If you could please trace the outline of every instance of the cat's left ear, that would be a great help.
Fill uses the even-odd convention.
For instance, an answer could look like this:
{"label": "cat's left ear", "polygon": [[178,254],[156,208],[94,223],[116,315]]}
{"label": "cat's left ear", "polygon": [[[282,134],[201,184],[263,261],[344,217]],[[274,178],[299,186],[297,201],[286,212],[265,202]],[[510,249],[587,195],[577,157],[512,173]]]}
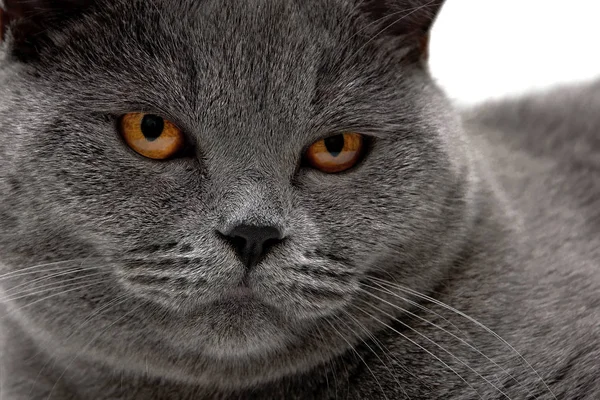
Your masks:
{"label": "cat's left ear", "polygon": [[22,61],[34,59],[44,45],[49,31],[59,27],[75,15],[91,5],[94,1],[78,0],[3,0],[4,6],[0,8],[0,44],[10,38],[9,49],[13,56]]}
{"label": "cat's left ear", "polygon": [[375,31],[378,36],[387,36],[400,37],[404,39],[403,41],[411,46],[414,54],[418,57],[426,60],[428,57],[429,35],[430,30],[445,1],[446,0],[355,0],[361,13],[367,16],[370,24],[375,27]]}

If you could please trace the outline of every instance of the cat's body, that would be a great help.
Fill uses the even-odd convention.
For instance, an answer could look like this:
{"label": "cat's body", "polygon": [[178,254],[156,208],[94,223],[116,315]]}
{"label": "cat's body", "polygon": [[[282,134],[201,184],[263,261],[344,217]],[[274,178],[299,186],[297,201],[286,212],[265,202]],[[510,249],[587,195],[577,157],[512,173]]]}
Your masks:
{"label": "cat's body", "polygon": [[[256,1],[241,9],[208,1],[151,2],[159,14],[137,2],[139,9],[117,25],[123,42],[103,41],[112,32],[85,36],[92,29],[126,14],[133,3],[123,0],[44,38],[36,48],[22,43],[3,61],[0,79],[7,90],[0,103],[0,168],[0,285],[2,298],[1,400],[60,399],[405,399],[595,399],[600,398],[600,85],[596,83],[468,110],[459,118],[431,82],[403,37],[426,23],[416,7],[434,3],[397,1],[399,7],[417,12],[406,26],[401,22],[380,43],[364,20],[356,31],[344,32],[353,1],[331,0],[326,17],[317,2],[301,3]],[[197,156],[160,163],[144,160],[123,149],[105,115],[140,110],[161,111],[187,128],[198,148]],[[243,279],[256,293],[215,299],[213,291],[226,294],[239,275],[235,255],[211,232],[235,218],[284,225],[288,239]],[[296,154],[325,132],[354,128],[376,137],[363,161],[353,170],[335,176],[298,168]],[[398,12],[375,0],[374,15]],[[165,18],[156,30],[144,30],[157,14]],[[135,277],[145,277],[144,286],[135,286]]]}

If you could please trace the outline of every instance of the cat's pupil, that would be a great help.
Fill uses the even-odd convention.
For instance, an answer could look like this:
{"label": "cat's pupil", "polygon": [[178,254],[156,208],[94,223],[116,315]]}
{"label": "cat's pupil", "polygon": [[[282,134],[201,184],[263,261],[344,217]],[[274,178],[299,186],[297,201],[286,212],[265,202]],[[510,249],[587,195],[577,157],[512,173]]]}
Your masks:
{"label": "cat's pupil", "polygon": [[163,132],[164,128],[164,119],[158,116],[149,114],[143,117],[141,124],[141,130],[145,138],[149,141],[153,141],[160,137]]}
{"label": "cat's pupil", "polygon": [[337,157],[341,152],[343,150],[345,141],[344,139],[344,135],[340,134],[340,135],[333,136],[325,139],[324,141],[327,149],[333,157]]}

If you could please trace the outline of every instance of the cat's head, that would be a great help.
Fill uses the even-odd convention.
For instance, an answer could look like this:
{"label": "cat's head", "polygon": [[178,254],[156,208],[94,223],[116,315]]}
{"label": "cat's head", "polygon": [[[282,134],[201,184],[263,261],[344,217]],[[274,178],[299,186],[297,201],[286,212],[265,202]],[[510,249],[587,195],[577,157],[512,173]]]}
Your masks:
{"label": "cat's head", "polygon": [[[371,331],[383,328],[371,316],[386,321],[385,293],[373,298],[373,276],[383,277],[424,292],[439,283],[464,228],[468,206],[467,167],[460,130],[450,107],[432,82],[426,67],[427,34],[442,0],[280,0],[24,1],[5,0],[5,29],[0,76],[3,91],[0,106],[0,267],[11,277],[0,280],[13,315],[52,348],[67,353],[79,351],[95,337],[84,353],[120,368],[192,380],[197,379],[232,386],[251,384],[310,367],[340,353]],[[360,322],[366,330],[347,328]]]}

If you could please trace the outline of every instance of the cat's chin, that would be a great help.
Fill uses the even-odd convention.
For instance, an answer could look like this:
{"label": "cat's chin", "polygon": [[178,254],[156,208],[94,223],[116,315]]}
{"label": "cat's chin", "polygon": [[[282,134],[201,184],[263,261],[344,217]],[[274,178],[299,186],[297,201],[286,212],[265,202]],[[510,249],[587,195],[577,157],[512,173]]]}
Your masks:
{"label": "cat's chin", "polygon": [[263,303],[244,290],[240,290],[211,303],[199,305],[194,309],[181,314],[169,323],[160,327],[160,332],[176,347],[184,347],[209,358],[225,360],[245,359],[263,356],[279,351],[287,346],[294,335],[294,322],[290,320],[273,308]]}
{"label": "cat's chin", "polygon": [[135,295],[147,301],[150,309],[155,308],[157,304],[162,306],[163,311],[153,314],[159,316],[150,323],[156,327],[161,340],[168,342],[175,349],[182,349],[206,358],[237,363],[283,353],[312,334],[311,328],[316,320],[336,312],[346,304],[346,299],[335,301],[320,302],[308,299],[296,292],[286,292],[287,296],[277,296],[271,291],[261,288],[239,284],[208,292],[188,294],[182,292],[159,295],[152,291],[135,291]]}

